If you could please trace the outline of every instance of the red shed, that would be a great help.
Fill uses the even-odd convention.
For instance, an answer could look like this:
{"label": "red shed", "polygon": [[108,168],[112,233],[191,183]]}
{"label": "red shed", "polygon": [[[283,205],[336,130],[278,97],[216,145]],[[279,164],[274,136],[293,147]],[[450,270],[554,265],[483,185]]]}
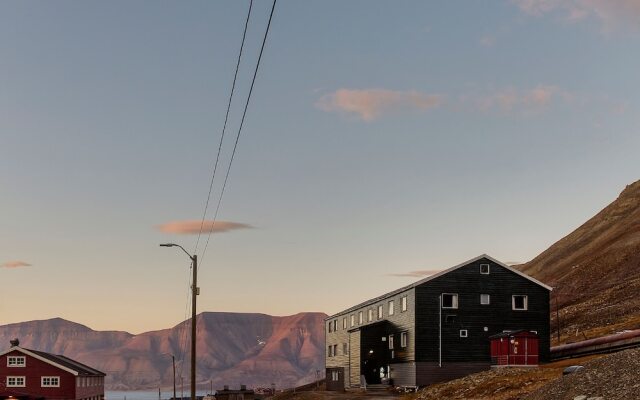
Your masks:
{"label": "red shed", "polygon": [[505,332],[489,337],[491,344],[491,356],[492,364],[498,366],[537,366],[539,362],[538,342],[539,343],[537,332],[524,330]]}
{"label": "red shed", "polygon": [[18,340],[12,340],[10,349],[0,353],[0,399],[37,400],[59,399],[72,400],[104,400],[104,373],[66,357],[20,347]]}

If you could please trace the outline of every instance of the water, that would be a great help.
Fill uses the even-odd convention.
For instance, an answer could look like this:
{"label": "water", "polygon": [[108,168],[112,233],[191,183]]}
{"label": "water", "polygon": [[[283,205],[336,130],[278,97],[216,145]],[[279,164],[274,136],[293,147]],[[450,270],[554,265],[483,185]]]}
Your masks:
{"label": "water", "polygon": [[[105,400],[125,400],[158,400],[158,390],[152,391],[105,391]],[[160,392],[161,400],[167,400],[173,397],[173,390],[168,391],[164,390]],[[204,396],[208,393],[205,391],[197,391],[196,396]],[[190,397],[190,391],[185,389],[184,394],[185,399]],[[179,398],[181,394],[180,388],[178,388],[176,392],[177,397]]]}

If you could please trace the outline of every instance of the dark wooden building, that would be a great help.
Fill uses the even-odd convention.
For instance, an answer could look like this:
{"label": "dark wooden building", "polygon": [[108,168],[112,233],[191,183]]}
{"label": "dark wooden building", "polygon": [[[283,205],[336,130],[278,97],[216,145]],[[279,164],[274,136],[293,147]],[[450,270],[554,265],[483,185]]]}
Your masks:
{"label": "dark wooden building", "polygon": [[66,357],[35,350],[25,349],[19,346],[19,342],[16,340],[11,342],[11,347],[6,351],[0,353],[0,399],[41,400],[55,399],[76,400],[104,400],[104,373]]}
{"label": "dark wooden building", "polygon": [[482,255],[409,285],[352,307],[325,319],[326,335],[326,377],[328,390],[336,390],[368,384],[392,384],[398,386],[421,386],[458,377],[489,368],[491,364],[491,347],[489,337],[504,332],[525,330],[536,334],[538,338],[540,363],[547,361],[549,356],[549,299],[550,287],[486,255]]}

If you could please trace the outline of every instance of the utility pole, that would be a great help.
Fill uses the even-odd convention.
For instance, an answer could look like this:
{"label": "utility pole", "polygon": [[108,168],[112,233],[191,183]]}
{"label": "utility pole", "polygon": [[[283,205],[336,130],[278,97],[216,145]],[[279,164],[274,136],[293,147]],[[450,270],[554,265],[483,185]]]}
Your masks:
{"label": "utility pole", "polygon": [[176,395],[176,381],[175,362],[175,357],[172,353],[171,357],[172,355],[173,374],[173,400],[177,400]]}
{"label": "utility pole", "polygon": [[199,289],[197,286],[197,255],[194,254],[191,258],[193,263],[193,274],[192,297],[192,307],[191,330],[191,400],[196,400],[196,297],[199,293]]}

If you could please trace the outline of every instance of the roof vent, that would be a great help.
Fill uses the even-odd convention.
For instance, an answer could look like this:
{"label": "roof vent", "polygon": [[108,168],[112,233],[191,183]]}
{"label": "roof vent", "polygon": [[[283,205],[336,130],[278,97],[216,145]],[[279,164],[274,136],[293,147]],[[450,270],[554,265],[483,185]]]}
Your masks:
{"label": "roof vent", "polygon": [[20,341],[18,340],[20,339],[16,338],[12,340],[10,340],[10,345],[13,347],[19,346]]}

